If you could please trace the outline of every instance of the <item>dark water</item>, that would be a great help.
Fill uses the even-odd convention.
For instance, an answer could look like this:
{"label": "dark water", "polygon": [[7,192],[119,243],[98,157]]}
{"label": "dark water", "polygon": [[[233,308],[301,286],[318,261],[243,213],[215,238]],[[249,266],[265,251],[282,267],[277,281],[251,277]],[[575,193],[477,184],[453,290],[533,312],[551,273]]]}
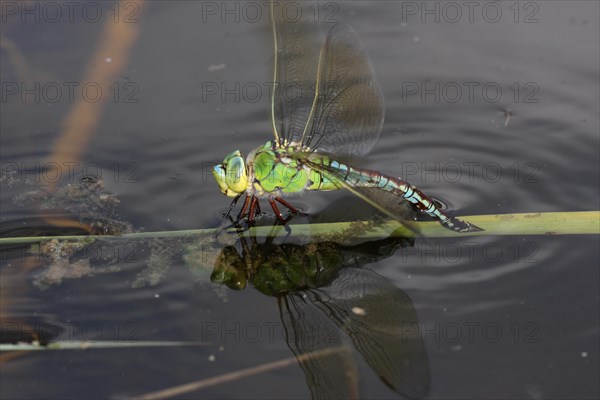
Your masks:
{"label": "dark water", "polygon": [[[383,2],[340,2],[339,7],[318,9],[352,23],[367,47],[385,95],[387,108],[382,137],[365,164],[371,168],[401,175],[460,214],[481,214],[599,210],[599,4],[591,1],[481,2],[470,8],[462,3]],[[237,147],[244,153],[270,139],[267,92],[272,51],[265,21],[243,2],[152,1],[141,9],[122,3],[118,19],[130,14],[140,32],[126,69],[110,90],[95,134],[71,176],[65,166],[60,173],[63,184],[100,171],[107,190],[119,196],[119,215],[140,229],[155,231],[217,227],[227,205],[210,175],[210,166]],[[410,296],[418,315],[431,369],[430,398],[516,399],[527,398],[599,398],[599,285],[598,236],[494,236],[490,237],[438,240],[401,250],[368,266]],[[277,301],[251,288],[238,292],[207,284],[209,271],[190,271],[180,260],[173,263],[157,286],[131,289],[149,254],[146,247],[118,248],[116,262],[121,271],[68,280],[43,290],[34,284],[39,272],[19,250],[2,249],[2,323],[61,326],[63,342],[83,339],[208,342],[205,346],[28,353],[2,363],[2,398],[94,398],[141,394],[293,356],[283,339]],[[82,81],[87,61],[95,50],[104,21],[115,17],[113,4],[92,2],[105,12],[96,23],[76,9],[72,23],[65,8],[56,23],[53,11],[32,7],[34,14],[22,14],[21,3],[2,2],[2,70],[1,153],[3,173],[16,170],[16,178],[39,179],[71,103],[65,91],[57,98],[49,86]],[[294,365],[188,394],[184,398],[305,398],[310,395],[301,368]],[[31,225],[32,211],[12,201],[24,188],[2,182],[2,231]],[[351,201],[347,194],[308,194],[293,202],[315,217],[327,219],[333,201]],[[367,398],[396,397],[365,364],[360,365],[362,395]],[[21,59],[8,50],[8,40],[18,49]],[[266,13],[263,2],[253,4]]]}

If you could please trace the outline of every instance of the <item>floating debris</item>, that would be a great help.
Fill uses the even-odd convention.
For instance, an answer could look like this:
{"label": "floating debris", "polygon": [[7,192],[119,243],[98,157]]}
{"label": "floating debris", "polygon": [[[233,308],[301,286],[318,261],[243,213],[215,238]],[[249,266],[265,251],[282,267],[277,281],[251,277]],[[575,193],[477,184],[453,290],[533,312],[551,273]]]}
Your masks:
{"label": "floating debris", "polygon": [[222,64],[215,65],[215,64],[209,66],[208,69],[209,72],[213,72],[224,69],[226,68],[226,64],[222,63]]}

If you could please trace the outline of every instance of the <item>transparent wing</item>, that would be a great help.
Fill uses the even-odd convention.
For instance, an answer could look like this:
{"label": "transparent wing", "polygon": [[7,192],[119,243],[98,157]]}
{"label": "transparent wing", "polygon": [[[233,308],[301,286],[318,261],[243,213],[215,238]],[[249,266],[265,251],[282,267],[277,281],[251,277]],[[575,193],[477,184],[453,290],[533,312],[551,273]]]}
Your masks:
{"label": "transparent wing", "polygon": [[[338,24],[330,26],[315,23],[314,12],[309,9],[302,11],[302,18],[292,23],[287,15],[285,2],[272,3],[274,43],[276,51],[274,70],[274,87],[271,99],[272,103],[271,114],[275,139],[297,144],[305,150],[328,153],[339,156],[364,155],[371,149],[379,137],[384,117],[384,103],[381,89],[376,81],[372,67],[364,47],[352,28]],[[296,7],[309,6],[312,2],[298,2]]]}
{"label": "transparent wing", "polygon": [[313,399],[358,398],[358,374],[351,347],[344,343],[340,331],[335,324],[324,315],[310,302],[306,298],[302,292],[280,297],[279,302],[281,317],[285,330],[287,344],[294,354],[304,372]]}
{"label": "transparent wing", "polygon": [[325,27],[312,20],[308,2],[297,2],[271,1],[271,18],[275,51],[274,58],[274,83],[271,98],[271,115],[273,132],[277,141],[301,137],[312,109],[316,90],[315,86],[322,44],[325,36],[323,32]]}
{"label": "transparent wing", "polygon": [[428,392],[430,375],[427,356],[421,336],[416,313],[409,297],[385,278],[366,268],[343,268],[329,286],[311,290],[308,295],[319,309],[339,326],[351,339],[357,349],[371,367],[387,385],[402,395],[411,398],[423,398]]}

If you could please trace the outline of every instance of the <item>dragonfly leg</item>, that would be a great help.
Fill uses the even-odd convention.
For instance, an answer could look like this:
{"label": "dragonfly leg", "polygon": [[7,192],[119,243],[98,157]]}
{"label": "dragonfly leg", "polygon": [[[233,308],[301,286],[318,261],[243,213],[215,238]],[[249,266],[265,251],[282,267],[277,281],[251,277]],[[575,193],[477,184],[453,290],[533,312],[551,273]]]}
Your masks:
{"label": "dragonfly leg", "polygon": [[278,199],[276,196],[275,198],[271,197],[267,199],[269,200],[268,201],[275,213],[279,221],[283,224],[284,224],[287,222],[286,220],[281,213],[275,202],[275,200],[279,200]]}
{"label": "dragonfly leg", "polygon": [[242,194],[240,194],[234,198],[229,207],[229,208],[225,214],[223,214],[223,217],[229,217],[231,213],[231,212],[237,203],[240,198]]}
{"label": "dragonfly leg", "polygon": [[237,220],[240,221],[246,214],[247,209],[250,204],[250,202],[253,197],[247,194],[241,209],[237,216]]}
{"label": "dragonfly leg", "polygon": [[262,214],[261,208],[260,205],[260,200],[259,202],[257,198],[256,207],[256,215],[259,216]]}
{"label": "dragonfly leg", "polygon": [[[274,199],[290,210],[293,213],[297,213],[300,211],[288,202],[283,199],[284,198],[279,197],[275,197]],[[273,207],[273,204],[272,205]]]}
{"label": "dragonfly leg", "polygon": [[256,208],[258,203],[258,199],[254,196],[251,197],[249,212],[248,215],[248,223],[253,223],[256,215]]}

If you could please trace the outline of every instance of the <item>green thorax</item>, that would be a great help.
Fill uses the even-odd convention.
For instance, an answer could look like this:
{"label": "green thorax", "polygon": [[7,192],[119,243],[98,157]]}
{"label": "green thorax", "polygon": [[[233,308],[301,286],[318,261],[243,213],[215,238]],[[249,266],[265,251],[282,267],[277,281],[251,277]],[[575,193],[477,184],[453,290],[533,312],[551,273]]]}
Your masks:
{"label": "green thorax", "polygon": [[[249,171],[249,179],[253,179],[253,189],[259,193],[263,192],[272,193],[276,192],[289,193],[295,193],[307,190],[334,190],[339,188],[339,184],[337,185],[322,174],[312,168],[303,161],[296,146],[274,146],[273,142],[269,141],[263,146],[259,148],[248,157],[247,163]],[[324,155],[310,154],[311,161],[318,157],[320,163],[329,163],[329,158]]]}
{"label": "green thorax", "polygon": [[239,290],[244,289],[249,281],[258,290],[264,294],[271,296],[285,294],[322,286],[329,284],[334,278],[338,270],[345,265],[345,255],[340,246],[334,243],[325,241],[303,245],[289,244],[255,244],[251,247],[246,247],[241,256],[234,246],[226,246],[217,257],[210,280],[214,283],[226,284],[230,289]]}

